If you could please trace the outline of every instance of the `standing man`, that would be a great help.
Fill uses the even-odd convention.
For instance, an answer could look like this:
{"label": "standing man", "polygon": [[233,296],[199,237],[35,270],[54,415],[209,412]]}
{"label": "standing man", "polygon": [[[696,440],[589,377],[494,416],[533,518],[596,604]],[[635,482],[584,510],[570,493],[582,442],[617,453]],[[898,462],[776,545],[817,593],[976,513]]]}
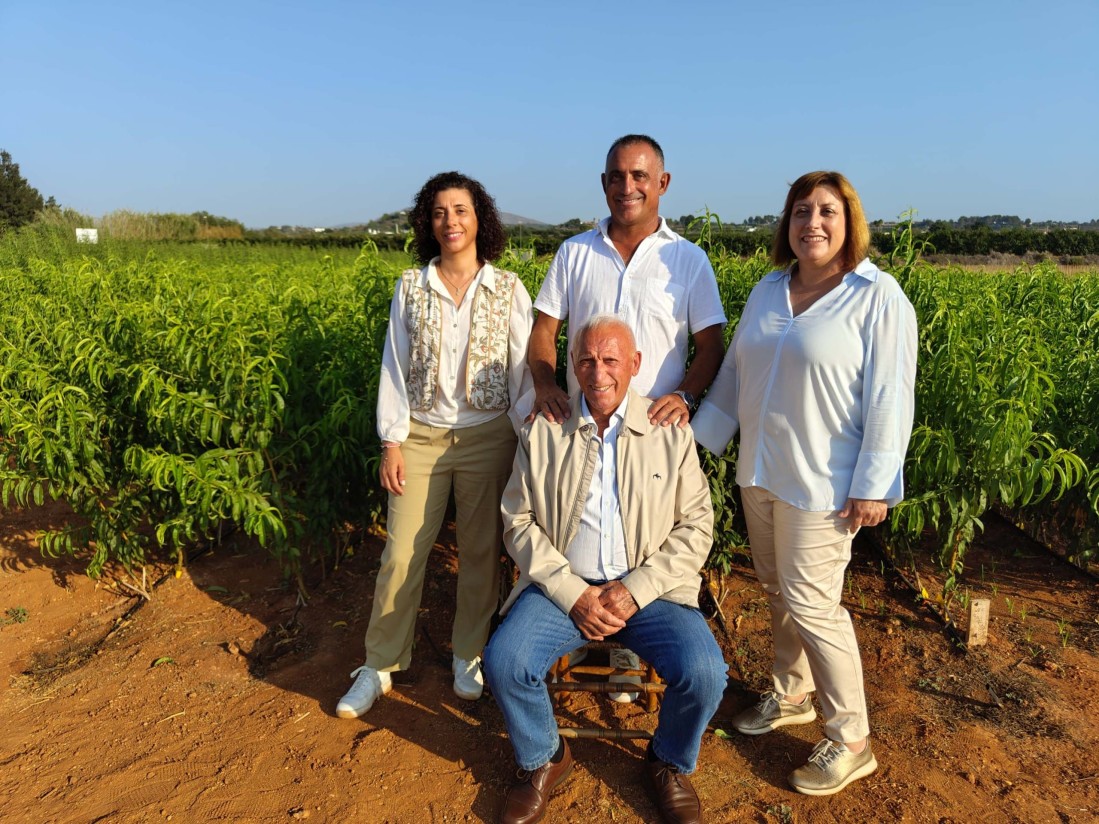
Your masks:
{"label": "standing man", "polygon": [[[573,373],[568,376],[568,394],[555,384],[557,339],[565,319],[572,329],[579,329],[593,314],[617,314],[633,331],[643,356],[640,371],[631,384],[637,393],[652,400],[647,412],[652,423],[686,425],[694,407],[717,373],[724,355],[722,328],[726,321],[713,270],[704,251],[670,229],[659,213],[659,199],[667,191],[671,176],[664,168],[664,154],[658,143],[648,135],[630,134],[617,139],[610,148],[601,181],[611,215],[593,229],[564,241],[553,260],[534,305],[538,312],[530,340],[528,358],[536,393],[533,415],[540,412],[557,424],[569,418],[569,398],[579,390]],[[688,371],[686,363],[690,336],[694,336],[695,356]],[[575,336],[569,335],[569,353],[575,347]]]}
{"label": "standing man", "polygon": [[723,697],[727,665],[698,605],[700,572],[712,544],[713,508],[690,428],[657,425],[648,418],[648,402],[629,388],[644,362],[628,326],[614,315],[597,315],[576,331],[572,359],[580,393],[571,399],[571,414],[560,426],[540,417],[521,431],[512,474],[502,499],[505,545],[520,575],[502,611],[506,616],[485,650],[485,675],[503,715],[520,771],[499,819],[502,824],[530,824],[543,818],[551,792],[567,778],[573,764],[569,748],[559,735],[544,677],[553,661],[591,640],[613,639],[642,655],[667,682],[657,727],[643,765],[664,822],[702,822],[701,802],[687,777],[695,769],[703,732]]}

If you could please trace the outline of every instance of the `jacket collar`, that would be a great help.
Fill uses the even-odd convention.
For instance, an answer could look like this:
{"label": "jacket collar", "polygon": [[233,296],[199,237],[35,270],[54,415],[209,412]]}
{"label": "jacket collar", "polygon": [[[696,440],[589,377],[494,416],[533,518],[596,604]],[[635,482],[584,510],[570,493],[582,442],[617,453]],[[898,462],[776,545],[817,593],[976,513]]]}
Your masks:
{"label": "jacket collar", "polygon": [[[652,428],[647,415],[649,400],[640,396],[630,388],[627,396],[628,400],[623,421],[624,426],[635,434],[642,435]],[[578,393],[570,399],[571,416],[561,425],[565,434],[570,437],[576,433],[581,427],[583,415],[580,400],[582,394]]]}

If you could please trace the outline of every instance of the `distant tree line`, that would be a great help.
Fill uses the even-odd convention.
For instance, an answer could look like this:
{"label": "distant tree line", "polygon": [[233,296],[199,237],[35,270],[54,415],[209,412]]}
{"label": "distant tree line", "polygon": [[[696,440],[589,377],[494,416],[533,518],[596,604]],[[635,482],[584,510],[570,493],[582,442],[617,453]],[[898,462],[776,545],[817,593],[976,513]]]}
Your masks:
{"label": "distant tree line", "polygon": [[[1046,230],[1026,228],[993,229],[981,223],[961,228],[943,224],[924,230],[916,229],[914,233],[917,239],[927,241],[931,247],[927,252],[944,255],[970,255],[979,256],[997,253],[1021,256],[1030,253],[1046,254],[1057,257],[1099,255],[1099,232],[1066,228]],[[891,232],[872,232],[872,242],[881,253],[888,253],[893,250],[894,239]]]}
{"label": "distant tree line", "polygon": [[[358,248],[368,239],[384,250],[402,250],[407,244],[409,227],[406,212],[389,212],[365,225],[321,230],[310,227],[273,226],[260,230],[246,230],[240,221],[203,212],[188,214],[137,213],[122,209],[96,219],[57,204],[53,197],[46,198],[23,177],[7,151],[0,150],[0,233],[29,225],[73,237],[73,228],[98,228],[105,237],[123,240],[273,243],[320,248]],[[1061,258],[1099,255],[1099,219],[1081,223],[1035,222],[1012,215],[963,216],[955,221],[920,221],[913,223],[914,238],[929,243],[929,254],[965,256],[1044,254]],[[779,215],[755,215],[738,225],[720,223],[715,216],[687,215],[668,219],[672,228],[697,241],[705,231],[708,241],[721,244],[729,253],[748,257],[761,249],[769,251]],[[588,228],[592,224],[573,218],[556,226],[534,226],[510,227],[511,242],[540,256],[553,254],[565,239]],[[879,220],[871,224],[873,247],[887,255],[896,244],[891,227]]]}
{"label": "distant tree line", "polygon": [[[929,229],[914,229],[915,239],[929,241],[928,254],[965,256],[1046,254],[1055,257],[1080,257],[1099,254],[1099,232],[1070,229],[992,229],[985,225],[975,225],[965,228],[944,225]],[[358,248],[368,239],[382,250],[397,251],[405,249],[407,234],[371,234],[358,230],[336,230],[319,233],[309,230],[286,233],[276,230],[245,230],[243,240],[249,243],[273,243],[316,248]],[[773,238],[773,226],[750,231],[742,227],[711,228],[709,241],[723,246],[729,254],[746,257],[762,249],[769,254]],[[515,246],[530,250],[537,256],[552,255],[564,240],[585,228],[563,225],[543,229],[524,226],[520,235],[518,227],[509,227],[510,242]],[[872,245],[883,255],[893,251],[896,242],[891,229],[873,228],[871,234]],[[692,240],[699,240],[699,231],[680,228]]]}

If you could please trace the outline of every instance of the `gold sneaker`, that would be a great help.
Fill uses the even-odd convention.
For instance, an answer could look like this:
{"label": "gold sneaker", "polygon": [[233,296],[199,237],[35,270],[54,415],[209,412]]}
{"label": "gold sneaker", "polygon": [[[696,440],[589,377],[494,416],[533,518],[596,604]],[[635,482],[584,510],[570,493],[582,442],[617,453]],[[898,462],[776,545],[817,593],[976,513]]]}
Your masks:
{"label": "gold sneaker", "polygon": [[798,792],[811,795],[829,795],[840,791],[851,782],[869,775],[877,769],[877,762],[872,752],[869,740],[862,752],[855,754],[844,745],[824,739],[815,746],[806,764],[793,771],[788,778],[789,783]]}
{"label": "gold sneaker", "polygon": [[773,691],[768,691],[761,694],[760,701],[732,718],[732,726],[742,734],[751,735],[761,735],[782,726],[810,723],[817,717],[811,698],[808,694],[800,705],[791,703],[781,698],[779,694]]}

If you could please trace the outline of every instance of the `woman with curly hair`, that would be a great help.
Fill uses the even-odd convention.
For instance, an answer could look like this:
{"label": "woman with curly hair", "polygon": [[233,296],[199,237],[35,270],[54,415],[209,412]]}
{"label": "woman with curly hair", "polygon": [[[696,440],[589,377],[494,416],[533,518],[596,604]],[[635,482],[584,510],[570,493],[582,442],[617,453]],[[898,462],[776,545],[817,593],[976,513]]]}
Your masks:
{"label": "woman with curly hair", "polygon": [[337,705],[338,717],[361,717],[391,686],[391,672],[408,668],[426,565],[453,489],[459,565],[456,608],[452,632],[454,691],[462,699],[477,700],[484,689],[480,658],[497,604],[502,534],[500,500],[510,472],[516,444],[516,430],[531,407],[532,385],[526,365],[526,348],[532,324],[531,298],[515,274],[495,268],[488,262],[502,254],[507,239],[494,202],[479,182],[457,172],[444,172],[427,181],[417,195],[410,216],[420,268],[403,271],[394,293],[378,391],[377,424],[381,445],[380,482],[388,493],[387,542],[383,551],[366,638],[366,663],[350,674],[355,683]]}

